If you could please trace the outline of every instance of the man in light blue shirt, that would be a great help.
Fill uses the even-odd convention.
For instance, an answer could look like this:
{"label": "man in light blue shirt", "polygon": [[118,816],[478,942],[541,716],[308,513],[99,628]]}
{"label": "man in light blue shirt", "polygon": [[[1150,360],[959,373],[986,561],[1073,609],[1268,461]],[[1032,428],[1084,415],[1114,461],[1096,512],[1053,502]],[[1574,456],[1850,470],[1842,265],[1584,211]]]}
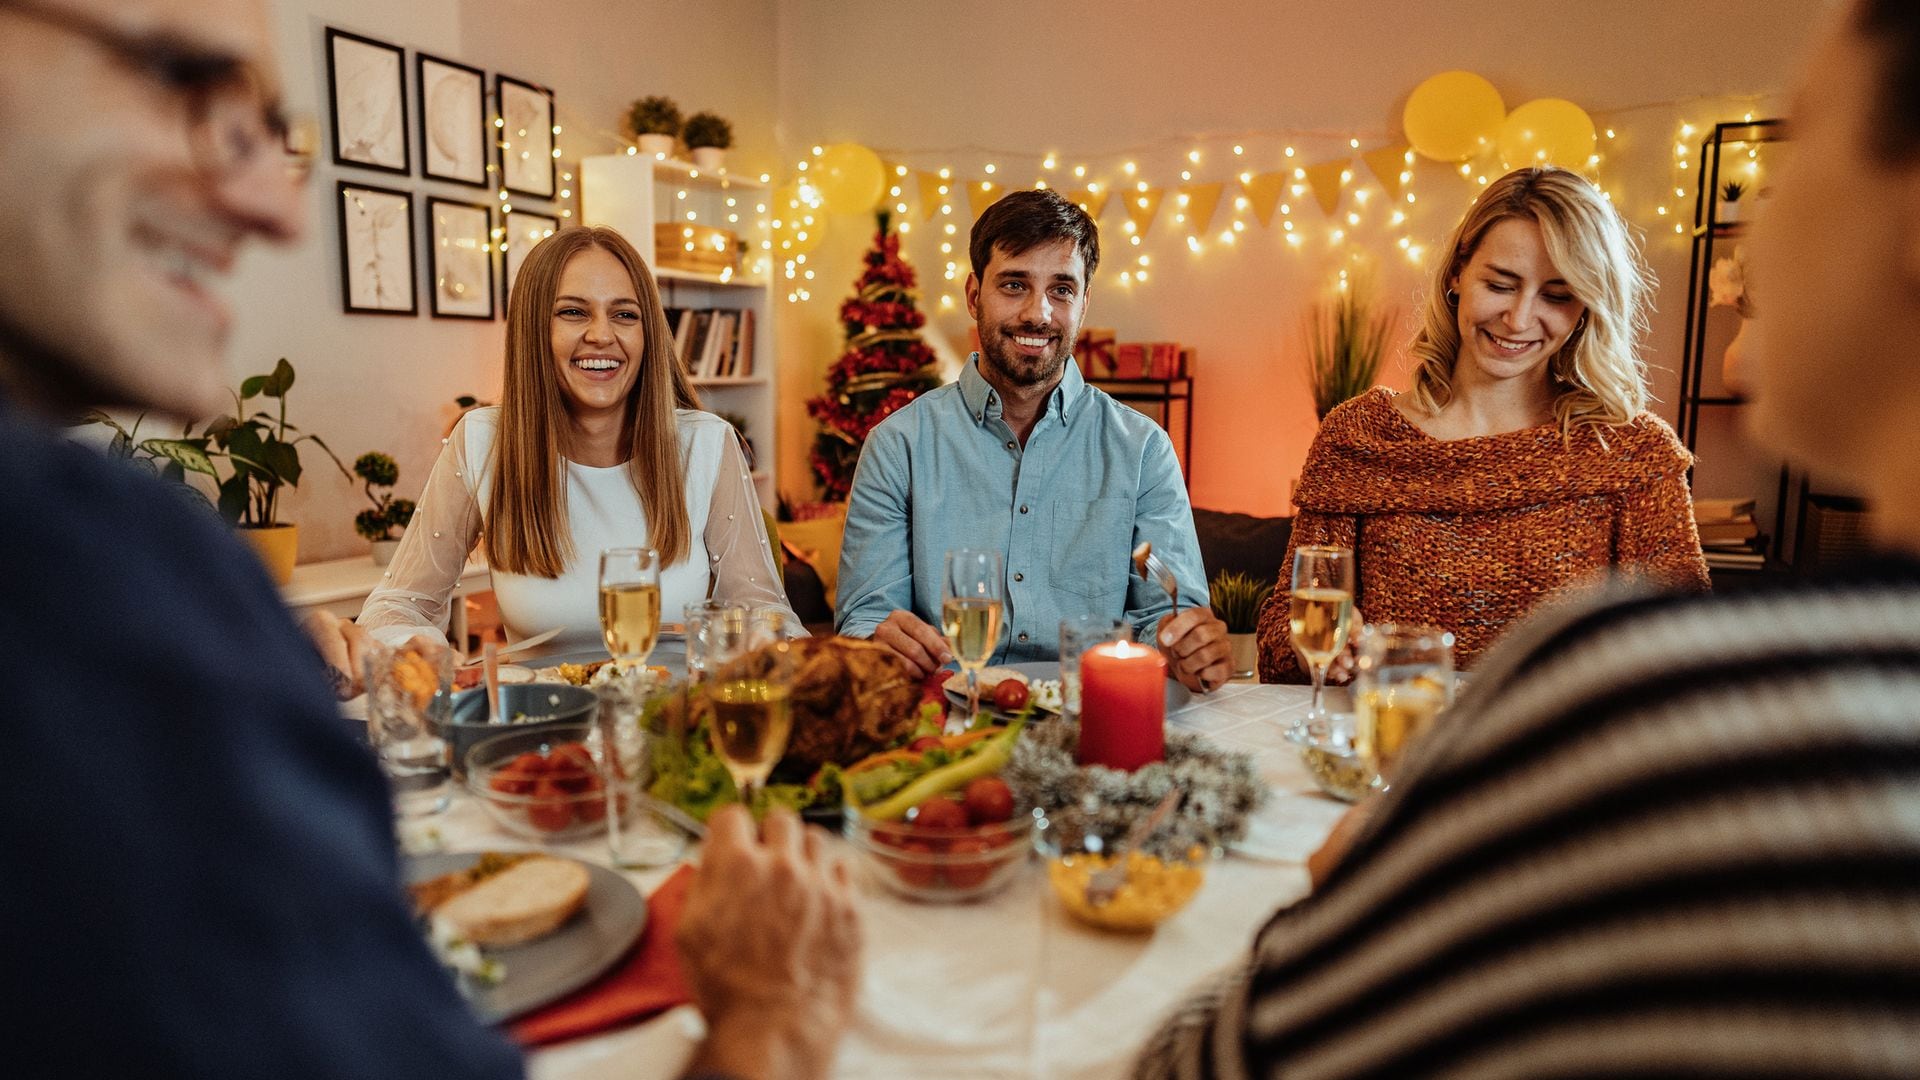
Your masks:
{"label": "man in light blue shirt", "polygon": [[[1085,383],[1071,356],[1099,256],[1097,228],[1085,211],[1050,190],[1014,192],[990,207],[972,229],[966,294],[982,343],[955,383],[925,394],[873,429],[864,446],[851,491],[839,578],[838,632],[886,644],[924,674],[952,657],[938,624],[947,550],[966,548],[1001,552],[1004,564],[1005,619],[990,664],[1055,659],[1061,618],[1086,614],[1123,618],[1164,650],[1172,676],[1203,693],[1225,683],[1231,674],[1225,627],[1212,613],[1182,474],[1170,440],[1157,424]],[[1178,612],[1160,585],[1134,575],[1130,552],[1147,541],[1175,576],[1180,592]]]}

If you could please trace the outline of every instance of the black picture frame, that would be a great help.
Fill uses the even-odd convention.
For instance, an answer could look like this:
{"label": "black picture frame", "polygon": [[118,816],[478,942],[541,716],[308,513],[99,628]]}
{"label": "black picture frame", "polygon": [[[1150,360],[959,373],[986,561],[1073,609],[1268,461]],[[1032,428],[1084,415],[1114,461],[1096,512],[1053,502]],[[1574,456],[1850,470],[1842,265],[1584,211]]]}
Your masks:
{"label": "black picture frame", "polygon": [[[339,166],[372,170],[401,175],[412,175],[405,70],[405,51],[402,47],[328,26],[325,36],[333,162]],[[372,93],[375,82],[385,91],[385,80],[376,73],[350,72],[349,85],[344,85],[338,56],[343,42],[354,48],[376,50],[392,54],[393,76],[390,101],[383,97],[371,106],[365,101],[343,102],[343,92],[356,99],[363,93]],[[344,105],[353,115],[342,117]],[[368,132],[378,136],[370,144]],[[397,149],[398,163],[391,159]],[[349,134],[343,144],[343,129]]]}
{"label": "black picture frame", "polygon": [[[501,187],[509,193],[545,200],[553,200],[557,187],[557,160],[552,156],[555,103],[553,91],[543,86],[497,73],[495,79],[497,110],[503,124],[495,141]],[[514,115],[525,103],[544,102],[543,115],[534,117],[524,126],[516,125]],[[523,134],[533,145],[523,150],[514,140]],[[530,186],[515,184],[516,179],[538,179],[541,183]],[[531,164],[536,157],[546,159],[544,169]]]}
{"label": "black picture frame", "polygon": [[[336,185],[341,261],[342,303],[345,313],[409,316],[418,315],[413,219],[411,193],[342,179]],[[406,307],[401,307],[396,303],[356,303],[356,295],[366,296],[368,282],[365,275],[370,269],[375,299],[387,292],[383,281],[405,282]],[[374,211],[374,221],[361,225],[354,216],[365,209],[364,201],[351,199],[357,193],[374,196],[377,201],[386,202],[385,213]],[[403,255],[404,265],[387,275],[380,266],[382,253]],[[396,235],[394,230],[404,230],[404,236]],[[358,265],[364,257],[369,265]],[[388,200],[398,200],[397,208]]]}
{"label": "black picture frame", "polygon": [[[490,321],[496,317],[493,224],[493,209],[486,204],[429,195],[424,199],[429,275],[430,314],[435,318]],[[479,213],[477,231],[468,235],[478,241],[478,250],[461,260],[465,267],[457,272],[453,265],[442,266],[443,239],[440,227],[440,208],[452,208]],[[443,268],[448,274],[469,273],[475,277],[466,300],[468,310],[460,310],[461,301],[447,296],[449,283],[443,280]],[[477,310],[477,301],[484,301],[485,312]]]}
{"label": "black picture frame", "polygon": [[516,208],[513,212],[502,215],[504,242],[501,263],[501,300],[503,312],[508,303],[519,266],[532,246],[539,242],[529,236],[535,221],[553,231],[558,231],[562,224],[560,219],[553,215]]}
{"label": "black picture frame", "polygon": [[[415,57],[416,112],[422,177],[488,190],[492,185],[487,170],[494,155],[488,149],[494,137],[490,129],[486,77],[484,70],[455,61],[417,51]],[[465,75],[472,80],[473,133],[477,139],[471,147],[474,159],[470,171],[443,171],[436,168],[436,161],[449,155],[436,142],[442,135],[458,138],[456,125],[465,126],[459,118],[440,115],[449,103],[435,101],[441,84],[429,85],[430,69],[437,67],[455,75]]]}

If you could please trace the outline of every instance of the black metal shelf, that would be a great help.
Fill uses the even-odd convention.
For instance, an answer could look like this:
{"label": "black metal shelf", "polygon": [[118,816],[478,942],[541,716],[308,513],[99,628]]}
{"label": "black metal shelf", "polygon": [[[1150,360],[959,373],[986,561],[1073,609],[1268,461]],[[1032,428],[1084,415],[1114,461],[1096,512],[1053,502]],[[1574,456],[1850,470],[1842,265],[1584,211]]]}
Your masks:
{"label": "black metal shelf", "polygon": [[1183,434],[1179,456],[1187,488],[1192,488],[1193,382],[1191,375],[1168,379],[1128,378],[1087,378],[1086,382],[1117,400],[1128,404],[1157,406],[1157,421],[1171,436],[1174,405],[1179,403],[1183,410]]}

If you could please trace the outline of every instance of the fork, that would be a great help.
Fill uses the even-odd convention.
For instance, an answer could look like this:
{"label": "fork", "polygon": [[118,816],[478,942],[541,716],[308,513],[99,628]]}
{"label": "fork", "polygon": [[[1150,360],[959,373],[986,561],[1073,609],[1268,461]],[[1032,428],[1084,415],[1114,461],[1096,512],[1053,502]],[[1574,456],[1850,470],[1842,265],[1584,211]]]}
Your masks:
{"label": "fork", "polygon": [[1178,610],[1177,583],[1172,573],[1152,551],[1151,541],[1143,541],[1131,554],[1136,573],[1142,580],[1156,580],[1169,596],[1174,611]]}
{"label": "fork", "polygon": [[1113,862],[1089,876],[1084,895],[1090,906],[1097,908],[1110,903],[1125,884],[1129,876],[1127,855],[1149,839],[1171,813],[1183,794],[1180,788],[1174,786],[1149,814],[1135,823],[1124,836],[1117,848],[1111,854]]}

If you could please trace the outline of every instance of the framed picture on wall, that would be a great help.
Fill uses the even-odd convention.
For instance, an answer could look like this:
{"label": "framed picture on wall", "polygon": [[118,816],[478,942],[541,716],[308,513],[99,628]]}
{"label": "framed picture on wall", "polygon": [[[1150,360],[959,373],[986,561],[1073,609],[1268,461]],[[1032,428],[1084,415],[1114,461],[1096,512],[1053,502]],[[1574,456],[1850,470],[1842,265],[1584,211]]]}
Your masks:
{"label": "framed picture on wall", "polygon": [[478,68],[416,52],[419,142],[422,154],[422,172],[425,177],[483,188],[489,188],[488,169],[485,73]]}
{"label": "framed picture on wall", "polygon": [[327,28],[326,41],[334,163],[406,175],[410,173],[403,48],[332,28]]}
{"label": "framed picture on wall", "polygon": [[339,205],[344,310],[349,313],[411,315],[418,314],[413,256],[412,198],[409,193],[342,181],[336,185]]}
{"label": "framed picture on wall", "polygon": [[535,245],[558,230],[560,223],[557,218],[536,213],[517,210],[503,215],[505,226],[505,245],[503,251],[503,281],[502,300],[503,306],[510,297],[520,266]]}
{"label": "framed picture on wall", "polygon": [[553,155],[554,97],[552,90],[503,75],[497,75],[496,84],[501,118],[504,122],[501,129],[500,170],[503,188],[512,193],[551,200],[555,192],[557,165]]}
{"label": "framed picture on wall", "polygon": [[491,320],[494,316],[492,210],[487,205],[428,196],[426,200],[429,246],[430,313],[435,317]]}

